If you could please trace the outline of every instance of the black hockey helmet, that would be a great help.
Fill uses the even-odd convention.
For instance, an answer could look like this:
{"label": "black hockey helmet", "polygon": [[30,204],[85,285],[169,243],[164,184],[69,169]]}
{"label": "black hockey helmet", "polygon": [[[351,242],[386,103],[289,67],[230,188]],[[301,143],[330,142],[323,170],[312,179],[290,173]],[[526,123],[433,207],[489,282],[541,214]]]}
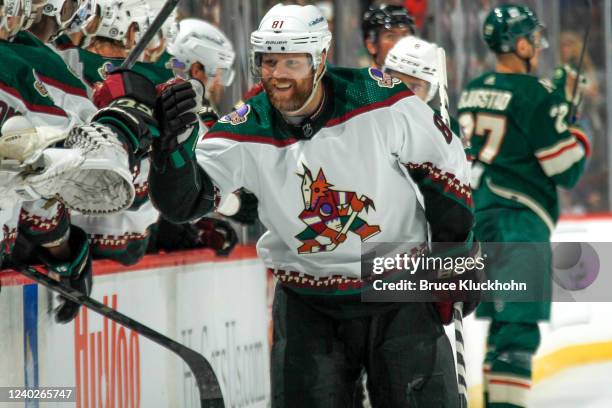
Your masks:
{"label": "black hockey helmet", "polygon": [[374,6],[370,6],[363,16],[362,27],[362,32],[364,40],[368,39],[375,41],[379,29],[389,29],[397,27],[407,27],[413,35],[416,34],[416,27],[414,19],[407,9],[401,6],[381,4]]}

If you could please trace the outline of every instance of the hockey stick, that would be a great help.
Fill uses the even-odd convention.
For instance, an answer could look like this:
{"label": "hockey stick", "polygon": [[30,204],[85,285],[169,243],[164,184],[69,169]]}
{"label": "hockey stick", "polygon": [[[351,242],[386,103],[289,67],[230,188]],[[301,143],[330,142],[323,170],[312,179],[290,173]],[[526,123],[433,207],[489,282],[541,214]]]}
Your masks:
{"label": "hockey stick", "polygon": [[[344,225],[340,232],[338,232],[337,237],[339,237],[342,235],[346,235],[352,224],[360,213],[360,211],[352,211],[347,221]],[[335,249],[336,248],[338,244],[336,243],[332,243],[325,246],[325,247],[327,251],[331,251]],[[365,201],[366,198],[364,194],[360,197],[360,201]]]}
{"label": "hockey stick", "polygon": [[463,323],[463,302],[458,302],[453,304],[453,319],[455,331],[456,358],[457,362],[457,376],[458,388],[460,399],[460,404],[461,408],[468,408],[466,375],[466,367],[464,355]]}
{"label": "hockey stick", "polygon": [[219,382],[210,363],[200,354],[189,348],[159,333],[154,330],[76,290],[69,288],[32,267],[11,264],[11,268],[20,273],[66,298],[87,308],[134,331],[166,349],[170,350],[180,357],[189,367],[193,373],[200,393],[201,408],[224,408],[224,403]]}
{"label": "hockey stick", "polygon": [[122,69],[130,69],[134,64],[152,39],[162,26],[165,21],[176,7],[180,0],[167,0],[147,30],[142,36],[123,62],[120,67]]}
{"label": "hockey stick", "polygon": [[438,47],[438,67],[437,71],[438,75],[439,89],[438,88],[440,103],[440,115],[448,128],[450,129],[451,125],[449,111],[448,85],[446,65],[446,60],[445,51],[442,47]]}
{"label": "hockey stick", "polygon": [[[586,51],[588,39],[589,39],[591,24],[587,22],[583,38],[583,42],[579,59],[578,64],[576,68],[576,76],[575,81],[573,87],[571,103],[569,118],[570,118],[570,124],[574,124],[577,120],[576,116],[578,107],[576,101],[581,72]],[[587,0],[589,16],[589,21],[592,14],[592,0]]]}

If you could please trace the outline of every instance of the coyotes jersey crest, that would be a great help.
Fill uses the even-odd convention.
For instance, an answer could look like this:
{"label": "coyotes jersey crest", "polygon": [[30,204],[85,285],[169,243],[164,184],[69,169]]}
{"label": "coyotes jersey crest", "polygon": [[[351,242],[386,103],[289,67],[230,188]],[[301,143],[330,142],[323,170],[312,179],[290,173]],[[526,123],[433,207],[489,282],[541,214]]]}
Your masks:
{"label": "coyotes jersey crest", "polygon": [[354,232],[363,242],[381,232],[379,225],[370,225],[361,217],[371,208],[375,210],[374,202],[364,194],[358,197],[357,193],[350,191],[343,191],[332,189],[333,185],[328,183],[322,168],[319,171],[315,180],[309,168],[303,165],[304,174],[298,174],[302,179],[301,188],[304,208],[298,217],[308,226],[295,237],[303,243],[298,249],[298,254],[305,254],[328,251],[332,251],[346,240],[348,232]]}

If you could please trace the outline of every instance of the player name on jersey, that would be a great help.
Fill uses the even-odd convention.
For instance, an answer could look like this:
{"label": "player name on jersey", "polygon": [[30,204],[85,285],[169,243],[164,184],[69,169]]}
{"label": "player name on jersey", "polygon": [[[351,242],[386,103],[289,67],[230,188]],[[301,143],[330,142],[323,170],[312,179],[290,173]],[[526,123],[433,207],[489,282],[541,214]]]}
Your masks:
{"label": "player name on jersey", "polygon": [[459,109],[477,108],[504,111],[508,108],[513,96],[511,92],[487,89],[477,89],[462,93],[459,103]]}

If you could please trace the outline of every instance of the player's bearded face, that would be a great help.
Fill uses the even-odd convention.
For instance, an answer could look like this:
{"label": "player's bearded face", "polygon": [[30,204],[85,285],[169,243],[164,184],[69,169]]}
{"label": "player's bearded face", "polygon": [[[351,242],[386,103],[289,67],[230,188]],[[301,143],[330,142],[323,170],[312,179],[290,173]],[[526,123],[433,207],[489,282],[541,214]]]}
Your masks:
{"label": "player's bearded face", "polygon": [[300,109],[305,103],[312,93],[314,72],[311,59],[307,54],[263,54],[261,61],[261,78],[264,89],[267,94],[272,106],[282,112],[288,112]]}

